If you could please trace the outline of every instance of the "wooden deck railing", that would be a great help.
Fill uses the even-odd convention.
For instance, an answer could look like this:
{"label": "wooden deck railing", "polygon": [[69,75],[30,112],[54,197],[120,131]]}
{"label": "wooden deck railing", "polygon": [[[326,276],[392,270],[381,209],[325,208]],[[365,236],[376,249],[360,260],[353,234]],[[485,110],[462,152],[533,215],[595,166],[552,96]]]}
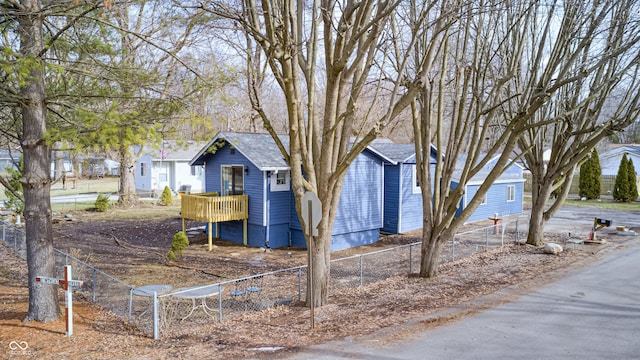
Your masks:
{"label": "wooden deck railing", "polygon": [[235,220],[243,220],[248,218],[248,195],[224,196],[217,196],[217,193],[203,193],[201,194],[192,194],[183,196],[181,210],[184,218],[207,222],[221,222]]}
{"label": "wooden deck railing", "polygon": [[181,213],[183,220],[183,232],[186,228],[185,219],[197,220],[208,223],[208,228],[209,248],[212,249],[212,223],[216,223],[216,237],[218,234],[217,223],[222,222],[236,220],[244,220],[244,236],[246,245],[246,222],[248,218],[248,195],[222,196],[218,196],[217,192],[210,193],[190,194],[183,195],[181,201]]}

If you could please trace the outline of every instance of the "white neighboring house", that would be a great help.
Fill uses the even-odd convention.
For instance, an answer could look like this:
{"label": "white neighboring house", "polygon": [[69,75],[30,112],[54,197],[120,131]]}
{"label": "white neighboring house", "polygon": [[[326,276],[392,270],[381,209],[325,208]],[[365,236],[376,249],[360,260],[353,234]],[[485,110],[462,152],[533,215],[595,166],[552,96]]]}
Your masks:
{"label": "white neighboring house", "polygon": [[179,143],[174,140],[163,140],[163,145],[154,147],[150,145],[144,147],[142,155],[136,164],[136,170],[135,177],[136,189],[140,192],[151,192],[161,193],[165,186],[167,186],[174,191],[178,192],[182,186],[190,186],[190,192],[195,193],[202,192],[204,188],[204,169],[200,166],[190,166],[189,163],[194,156],[199,152],[206,143],[204,142],[189,141]]}
{"label": "white neighboring house", "polygon": [[637,176],[640,171],[640,145],[623,145],[625,146],[620,146],[599,154],[599,158],[602,171],[602,175],[610,175],[617,176],[618,170],[623,154],[627,153],[627,159],[631,159]]}
{"label": "white neighboring house", "polygon": [[15,164],[19,161],[21,154],[19,151],[12,151],[4,149],[0,149],[0,173],[6,172],[6,168],[9,167],[16,168]]}

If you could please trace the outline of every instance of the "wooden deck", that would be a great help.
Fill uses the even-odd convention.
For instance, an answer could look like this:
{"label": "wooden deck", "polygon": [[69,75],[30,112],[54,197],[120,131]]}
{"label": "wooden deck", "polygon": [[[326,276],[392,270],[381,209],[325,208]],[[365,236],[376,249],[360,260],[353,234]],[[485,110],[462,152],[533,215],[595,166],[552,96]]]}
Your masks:
{"label": "wooden deck", "polygon": [[217,224],[220,222],[238,220],[244,220],[244,244],[247,245],[247,238],[248,200],[248,195],[222,196],[218,196],[217,191],[212,193],[186,194],[182,196],[181,205],[181,213],[183,221],[183,231],[186,231],[186,219],[202,221],[208,223],[208,230],[209,250],[212,250],[212,224],[216,223],[216,238],[218,235],[218,228]]}

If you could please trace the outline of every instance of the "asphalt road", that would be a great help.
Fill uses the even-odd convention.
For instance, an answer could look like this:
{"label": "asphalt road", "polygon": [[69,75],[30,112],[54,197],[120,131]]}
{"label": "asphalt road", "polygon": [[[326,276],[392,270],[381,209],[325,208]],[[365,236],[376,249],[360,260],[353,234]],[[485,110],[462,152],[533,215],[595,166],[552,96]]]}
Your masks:
{"label": "asphalt road", "polygon": [[[362,359],[385,360],[408,359],[582,359],[640,359],[640,235],[627,240],[618,250],[612,250],[588,267],[573,271],[566,277],[543,287],[512,302],[506,303],[448,325],[412,334],[400,342],[388,343],[385,333],[393,332],[394,328],[357,339],[349,338],[303,349],[288,359]],[[578,209],[576,214],[563,213],[556,220],[567,225],[567,219],[581,218],[576,227],[588,225],[589,221],[582,222],[582,218],[593,220],[592,214],[587,214]],[[639,225],[640,212],[605,214],[616,217],[630,226]]]}

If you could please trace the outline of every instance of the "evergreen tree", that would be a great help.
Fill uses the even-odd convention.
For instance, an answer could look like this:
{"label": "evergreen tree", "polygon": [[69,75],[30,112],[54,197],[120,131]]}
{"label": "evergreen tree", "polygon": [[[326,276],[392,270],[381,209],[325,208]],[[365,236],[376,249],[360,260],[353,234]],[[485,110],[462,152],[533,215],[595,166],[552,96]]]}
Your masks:
{"label": "evergreen tree", "polygon": [[627,165],[627,169],[629,188],[629,200],[634,201],[639,197],[637,183],[637,178],[634,165],[632,159],[630,158],[629,157]]}
{"label": "evergreen tree", "polygon": [[591,172],[591,162],[589,157],[580,167],[579,180],[579,194],[580,198],[586,197],[589,191],[590,184],[589,182],[591,178],[590,174]]}
{"label": "evergreen tree", "polygon": [[599,159],[599,155],[595,147],[592,152],[591,158],[592,166],[592,195],[591,199],[596,199],[600,198],[601,190],[602,192],[601,181],[602,171]]}
{"label": "evergreen tree", "polygon": [[601,170],[597,150],[593,149],[592,153],[588,157],[584,163],[580,166],[579,191],[579,196],[589,199],[596,199],[600,197],[601,189]]}
{"label": "evergreen tree", "polygon": [[594,147],[592,156],[593,162],[593,167],[594,179],[593,183],[596,196],[594,199],[599,199],[602,192],[602,166],[600,166],[600,154],[598,154],[598,149],[597,151]]}
{"label": "evergreen tree", "polygon": [[630,188],[628,172],[628,163],[627,158],[625,153],[622,158],[619,167],[614,186],[613,195],[614,200],[625,202],[629,200],[630,196]]}

